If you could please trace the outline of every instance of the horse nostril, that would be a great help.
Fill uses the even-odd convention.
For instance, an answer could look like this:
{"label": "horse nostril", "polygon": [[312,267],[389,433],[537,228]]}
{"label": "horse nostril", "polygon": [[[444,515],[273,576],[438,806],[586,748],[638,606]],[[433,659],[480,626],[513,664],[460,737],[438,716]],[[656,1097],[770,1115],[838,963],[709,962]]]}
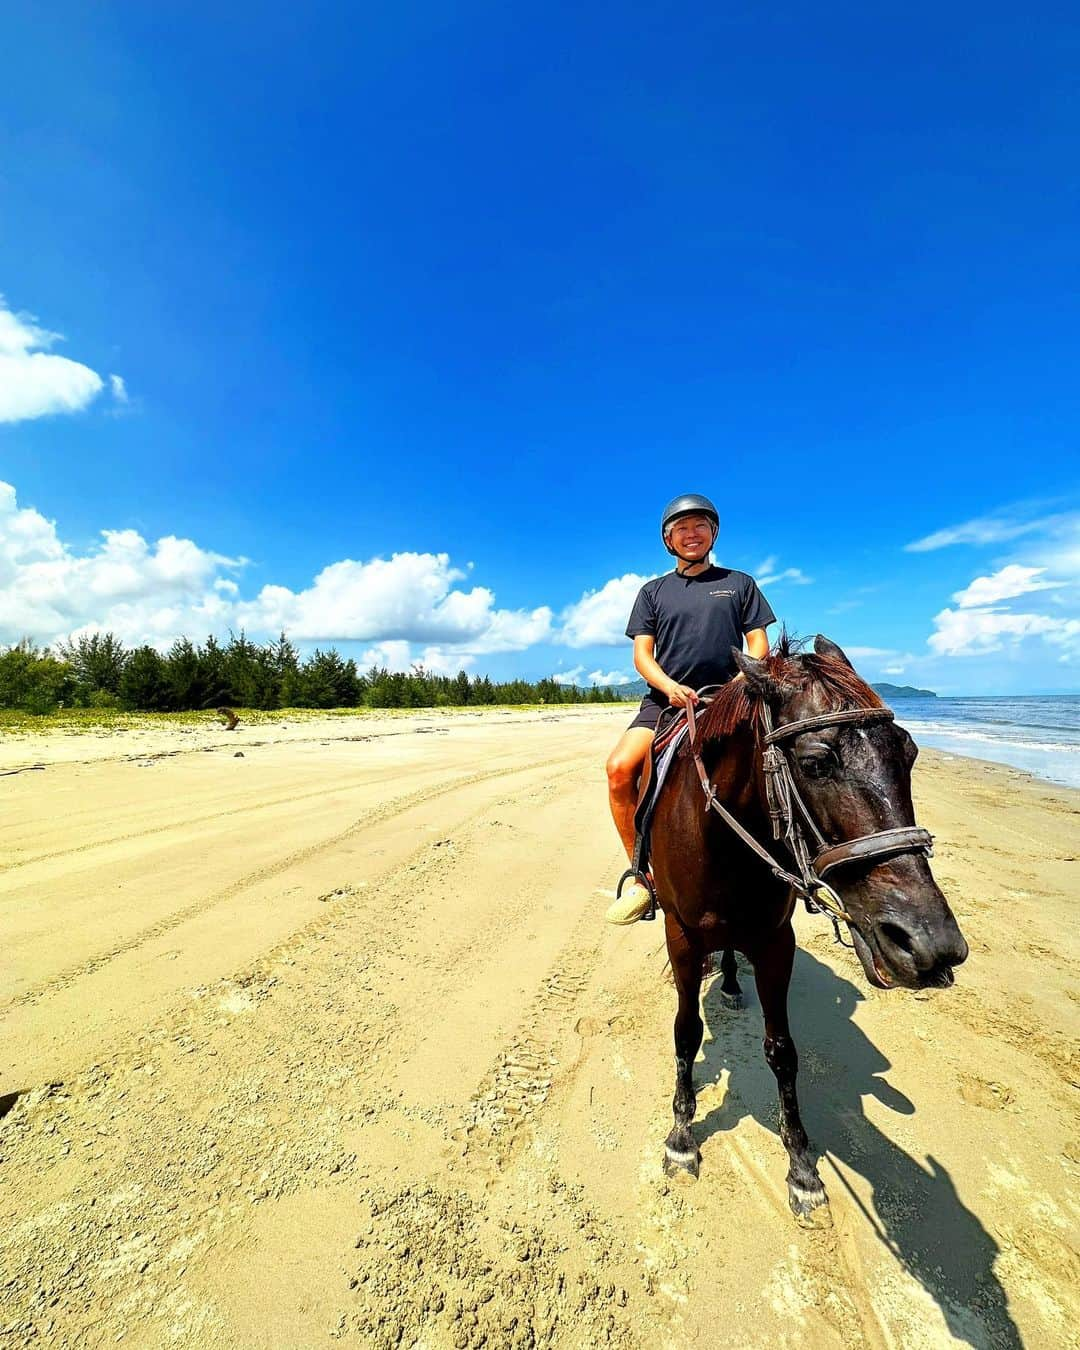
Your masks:
{"label": "horse nostril", "polygon": [[962,964],[967,958],[969,954],[968,945],[955,923],[951,927],[951,931],[947,931],[946,937],[940,955],[940,960],[950,966]]}
{"label": "horse nostril", "polygon": [[915,959],[915,950],[911,935],[897,924],[889,922],[882,922],[878,927],[879,936],[911,958]]}
{"label": "horse nostril", "polygon": [[928,932],[918,925],[907,926],[894,920],[880,920],[875,926],[875,932],[882,955],[896,963],[902,969],[913,970],[921,976],[942,968],[959,964],[967,957],[967,945],[955,924],[948,924],[941,930],[932,928]]}

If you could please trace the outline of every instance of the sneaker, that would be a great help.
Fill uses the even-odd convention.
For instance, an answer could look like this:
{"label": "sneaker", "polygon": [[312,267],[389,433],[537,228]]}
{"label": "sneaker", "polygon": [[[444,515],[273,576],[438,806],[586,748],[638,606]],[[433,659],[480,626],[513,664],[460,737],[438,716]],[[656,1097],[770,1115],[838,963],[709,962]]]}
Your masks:
{"label": "sneaker", "polygon": [[639,883],[631,883],[624,887],[621,895],[610,905],[605,914],[605,920],[613,924],[624,925],[636,922],[650,909],[651,899],[648,889]]}

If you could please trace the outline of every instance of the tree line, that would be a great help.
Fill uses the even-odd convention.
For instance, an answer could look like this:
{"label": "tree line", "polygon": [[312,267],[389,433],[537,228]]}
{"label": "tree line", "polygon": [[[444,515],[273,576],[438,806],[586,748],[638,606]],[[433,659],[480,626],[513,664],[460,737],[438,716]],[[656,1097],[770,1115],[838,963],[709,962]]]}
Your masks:
{"label": "tree line", "polygon": [[408,674],[374,666],[362,674],[352,659],[345,659],[334,649],[317,649],[304,660],[284,632],[268,644],[253,642],[243,632],[220,644],[212,635],[200,646],[183,637],[164,655],[149,645],[129,649],[112,633],[94,633],[44,649],[27,640],[0,651],[0,707],[42,715],[62,708],[113,708],[136,711],[187,711],[230,706],[260,709],[365,707],[393,708],[538,703],[608,703],[618,701],[614,689],[560,684],[554,680],[493,682],[488,676],[470,676],[463,669],[454,676],[436,675],[417,665]]}

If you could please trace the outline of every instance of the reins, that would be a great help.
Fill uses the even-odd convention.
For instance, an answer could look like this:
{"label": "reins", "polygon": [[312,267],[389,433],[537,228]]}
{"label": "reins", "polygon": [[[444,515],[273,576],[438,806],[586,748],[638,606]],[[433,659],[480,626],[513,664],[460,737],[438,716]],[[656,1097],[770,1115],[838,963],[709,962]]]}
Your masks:
{"label": "reins", "polygon": [[[701,756],[693,702],[686,703],[689,745],[707,803],[748,847],[769,867],[770,871],[802,897],[811,912],[822,911],[830,915],[840,940],[839,919],[855,927],[837,892],[822,878],[832,869],[846,864],[878,862],[910,851],[932,855],[932,836],[924,829],[912,826],[878,831],[832,845],[825,839],[796,786],[783,743],[808,731],[844,724],[892,721],[895,715],[887,708],[849,709],[806,718],[774,728],[768,704],[762,708],[765,733],[761,740],[767,802],[774,840],[783,839],[798,868],[798,875],[785,868],[717,799]],[[806,831],[816,847],[812,855],[807,843]]]}
{"label": "reins", "polygon": [[693,703],[687,702],[686,707],[687,720],[689,728],[689,744],[693,754],[693,759],[706,799],[706,806],[715,810],[729,827],[768,865],[773,874],[801,893],[806,898],[814,898],[807,891],[803,879],[786,870],[720,802],[716,795],[704,765],[697,743],[697,729]]}

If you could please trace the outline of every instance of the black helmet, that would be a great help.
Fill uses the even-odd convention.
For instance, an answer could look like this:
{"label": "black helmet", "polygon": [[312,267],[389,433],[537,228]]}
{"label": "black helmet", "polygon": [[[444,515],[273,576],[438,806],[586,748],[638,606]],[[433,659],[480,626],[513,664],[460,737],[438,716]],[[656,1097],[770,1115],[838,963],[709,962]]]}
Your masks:
{"label": "black helmet", "polygon": [[714,527],[714,539],[719,527],[719,516],[716,506],[706,497],[699,494],[683,494],[670,501],[663,511],[661,525],[662,540],[667,551],[675,556],[680,557],[669,544],[666,536],[668,527],[681,516],[693,514],[701,514],[711,519]]}

